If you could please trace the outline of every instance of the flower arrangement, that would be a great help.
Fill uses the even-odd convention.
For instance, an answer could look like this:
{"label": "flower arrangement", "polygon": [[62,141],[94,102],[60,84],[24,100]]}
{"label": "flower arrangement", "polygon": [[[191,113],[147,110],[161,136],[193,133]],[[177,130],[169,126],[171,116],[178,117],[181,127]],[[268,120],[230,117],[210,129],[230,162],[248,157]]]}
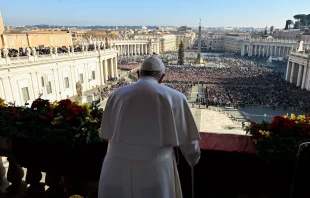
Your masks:
{"label": "flower arrangement", "polygon": [[58,102],[56,101],[51,103],[47,100],[38,98],[32,102],[31,107],[23,106],[16,106],[15,103],[10,103],[6,104],[3,99],[0,99],[0,136],[9,139],[17,137],[27,138],[30,142],[39,142],[43,141],[53,143],[71,144],[73,146],[80,146],[84,144],[88,144],[94,142],[101,142],[99,135],[103,110],[94,104],[90,105],[87,103],[81,105],[77,102],[74,102],[68,99],[62,100]]}
{"label": "flower arrangement", "polygon": [[[288,115],[282,116],[275,116],[273,121],[270,123],[264,121],[261,123],[250,122],[249,126],[245,126],[246,133],[252,135],[252,140],[255,145],[259,155],[266,161],[295,159],[298,149],[299,145],[303,142],[310,141],[310,121],[308,116],[304,115],[295,116],[293,113],[289,119]],[[303,148],[307,147],[307,144]]]}

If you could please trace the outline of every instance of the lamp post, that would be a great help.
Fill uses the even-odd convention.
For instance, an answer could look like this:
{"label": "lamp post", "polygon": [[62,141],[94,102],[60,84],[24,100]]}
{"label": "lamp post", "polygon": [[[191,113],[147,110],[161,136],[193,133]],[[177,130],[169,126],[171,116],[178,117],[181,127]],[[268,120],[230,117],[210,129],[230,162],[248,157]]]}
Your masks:
{"label": "lamp post", "polygon": [[264,114],[264,121],[266,121],[266,114]]}

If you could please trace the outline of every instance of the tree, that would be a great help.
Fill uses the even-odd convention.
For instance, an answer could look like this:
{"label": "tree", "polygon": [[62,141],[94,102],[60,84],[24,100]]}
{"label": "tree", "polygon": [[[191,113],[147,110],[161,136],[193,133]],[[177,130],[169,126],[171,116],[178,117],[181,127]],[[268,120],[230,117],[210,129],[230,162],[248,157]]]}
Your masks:
{"label": "tree", "polygon": [[184,65],[184,45],[182,41],[179,46],[178,55],[178,64],[180,65]]}
{"label": "tree", "polygon": [[296,21],[294,25],[294,29],[299,29],[301,24],[300,21]]}
{"label": "tree", "polygon": [[302,14],[298,14],[293,16],[294,18],[294,19],[298,20],[302,20],[301,19],[306,17],[308,15]]}
{"label": "tree", "polygon": [[290,20],[286,20],[285,30],[287,30],[291,28],[291,25],[293,25],[293,21],[289,19]]}

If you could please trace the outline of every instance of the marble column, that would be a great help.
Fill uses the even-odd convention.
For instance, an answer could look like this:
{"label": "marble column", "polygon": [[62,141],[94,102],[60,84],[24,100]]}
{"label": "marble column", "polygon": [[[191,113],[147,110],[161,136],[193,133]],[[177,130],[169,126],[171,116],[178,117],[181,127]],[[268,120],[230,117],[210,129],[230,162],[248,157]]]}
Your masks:
{"label": "marble column", "polygon": [[291,71],[292,63],[293,62],[289,61],[287,63],[286,75],[286,79],[285,77],[286,81],[288,81],[289,83],[290,79]]}
{"label": "marble column", "polygon": [[127,45],[127,49],[126,54],[129,55],[130,54],[129,45],[128,43]]}
{"label": "marble column", "polygon": [[245,45],[242,45],[241,52],[241,56],[244,56],[245,54]]}
{"label": "marble column", "polygon": [[301,83],[302,79],[302,72],[303,66],[299,64],[298,70],[298,74],[296,86],[299,86],[297,87],[301,86],[302,81]]}
{"label": "marble column", "polygon": [[141,52],[144,56],[144,48],[142,43],[141,46]]}
{"label": "marble column", "polygon": [[295,64],[293,61],[292,63],[290,77],[290,83],[293,83],[294,81],[294,76]]}
{"label": "marble column", "polygon": [[108,78],[109,74],[108,69],[108,62],[107,64],[108,60],[103,60],[103,64],[104,78],[104,82],[107,83]]}
{"label": "marble column", "polygon": [[304,65],[303,74],[302,82],[301,87],[301,89],[304,89],[305,88],[307,75],[308,69],[306,65]]}
{"label": "marble column", "polygon": [[110,75],[111,77],[115,77],[114,72],[114,63],[113,58],[110,58],[109,61],[110,64],[109,65]]}
{"label": "marble column", "polygon": [[119,78],[117,77],[120,77],[118,75],[117,62],[117,57],[115,57],[111,60],[115,61],[113,63],[114,69],[114,73],[115,77]]}

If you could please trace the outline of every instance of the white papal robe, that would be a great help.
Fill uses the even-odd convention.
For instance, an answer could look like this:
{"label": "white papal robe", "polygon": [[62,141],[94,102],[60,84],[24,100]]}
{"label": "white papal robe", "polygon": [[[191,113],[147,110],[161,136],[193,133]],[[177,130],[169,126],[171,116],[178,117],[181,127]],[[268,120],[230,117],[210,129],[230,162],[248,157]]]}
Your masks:
{"label": "white papal robe", "polygon": [[111,197],[124,198],[167,198],[182,197],[182,193],[173,150],[173,146],[179,146],[188,163],[192,166],[199,162],[200,152],[198,141],[200,137],[186,98],[183,94],[168,87],[160,84],[151,77],[142,77],[134,84],[122,87],[113,92],[109,98],[104,112],[100,134],[100,137],[110,141],[108,151],[103,163],[100,179],[98,198],[105,198]]}

